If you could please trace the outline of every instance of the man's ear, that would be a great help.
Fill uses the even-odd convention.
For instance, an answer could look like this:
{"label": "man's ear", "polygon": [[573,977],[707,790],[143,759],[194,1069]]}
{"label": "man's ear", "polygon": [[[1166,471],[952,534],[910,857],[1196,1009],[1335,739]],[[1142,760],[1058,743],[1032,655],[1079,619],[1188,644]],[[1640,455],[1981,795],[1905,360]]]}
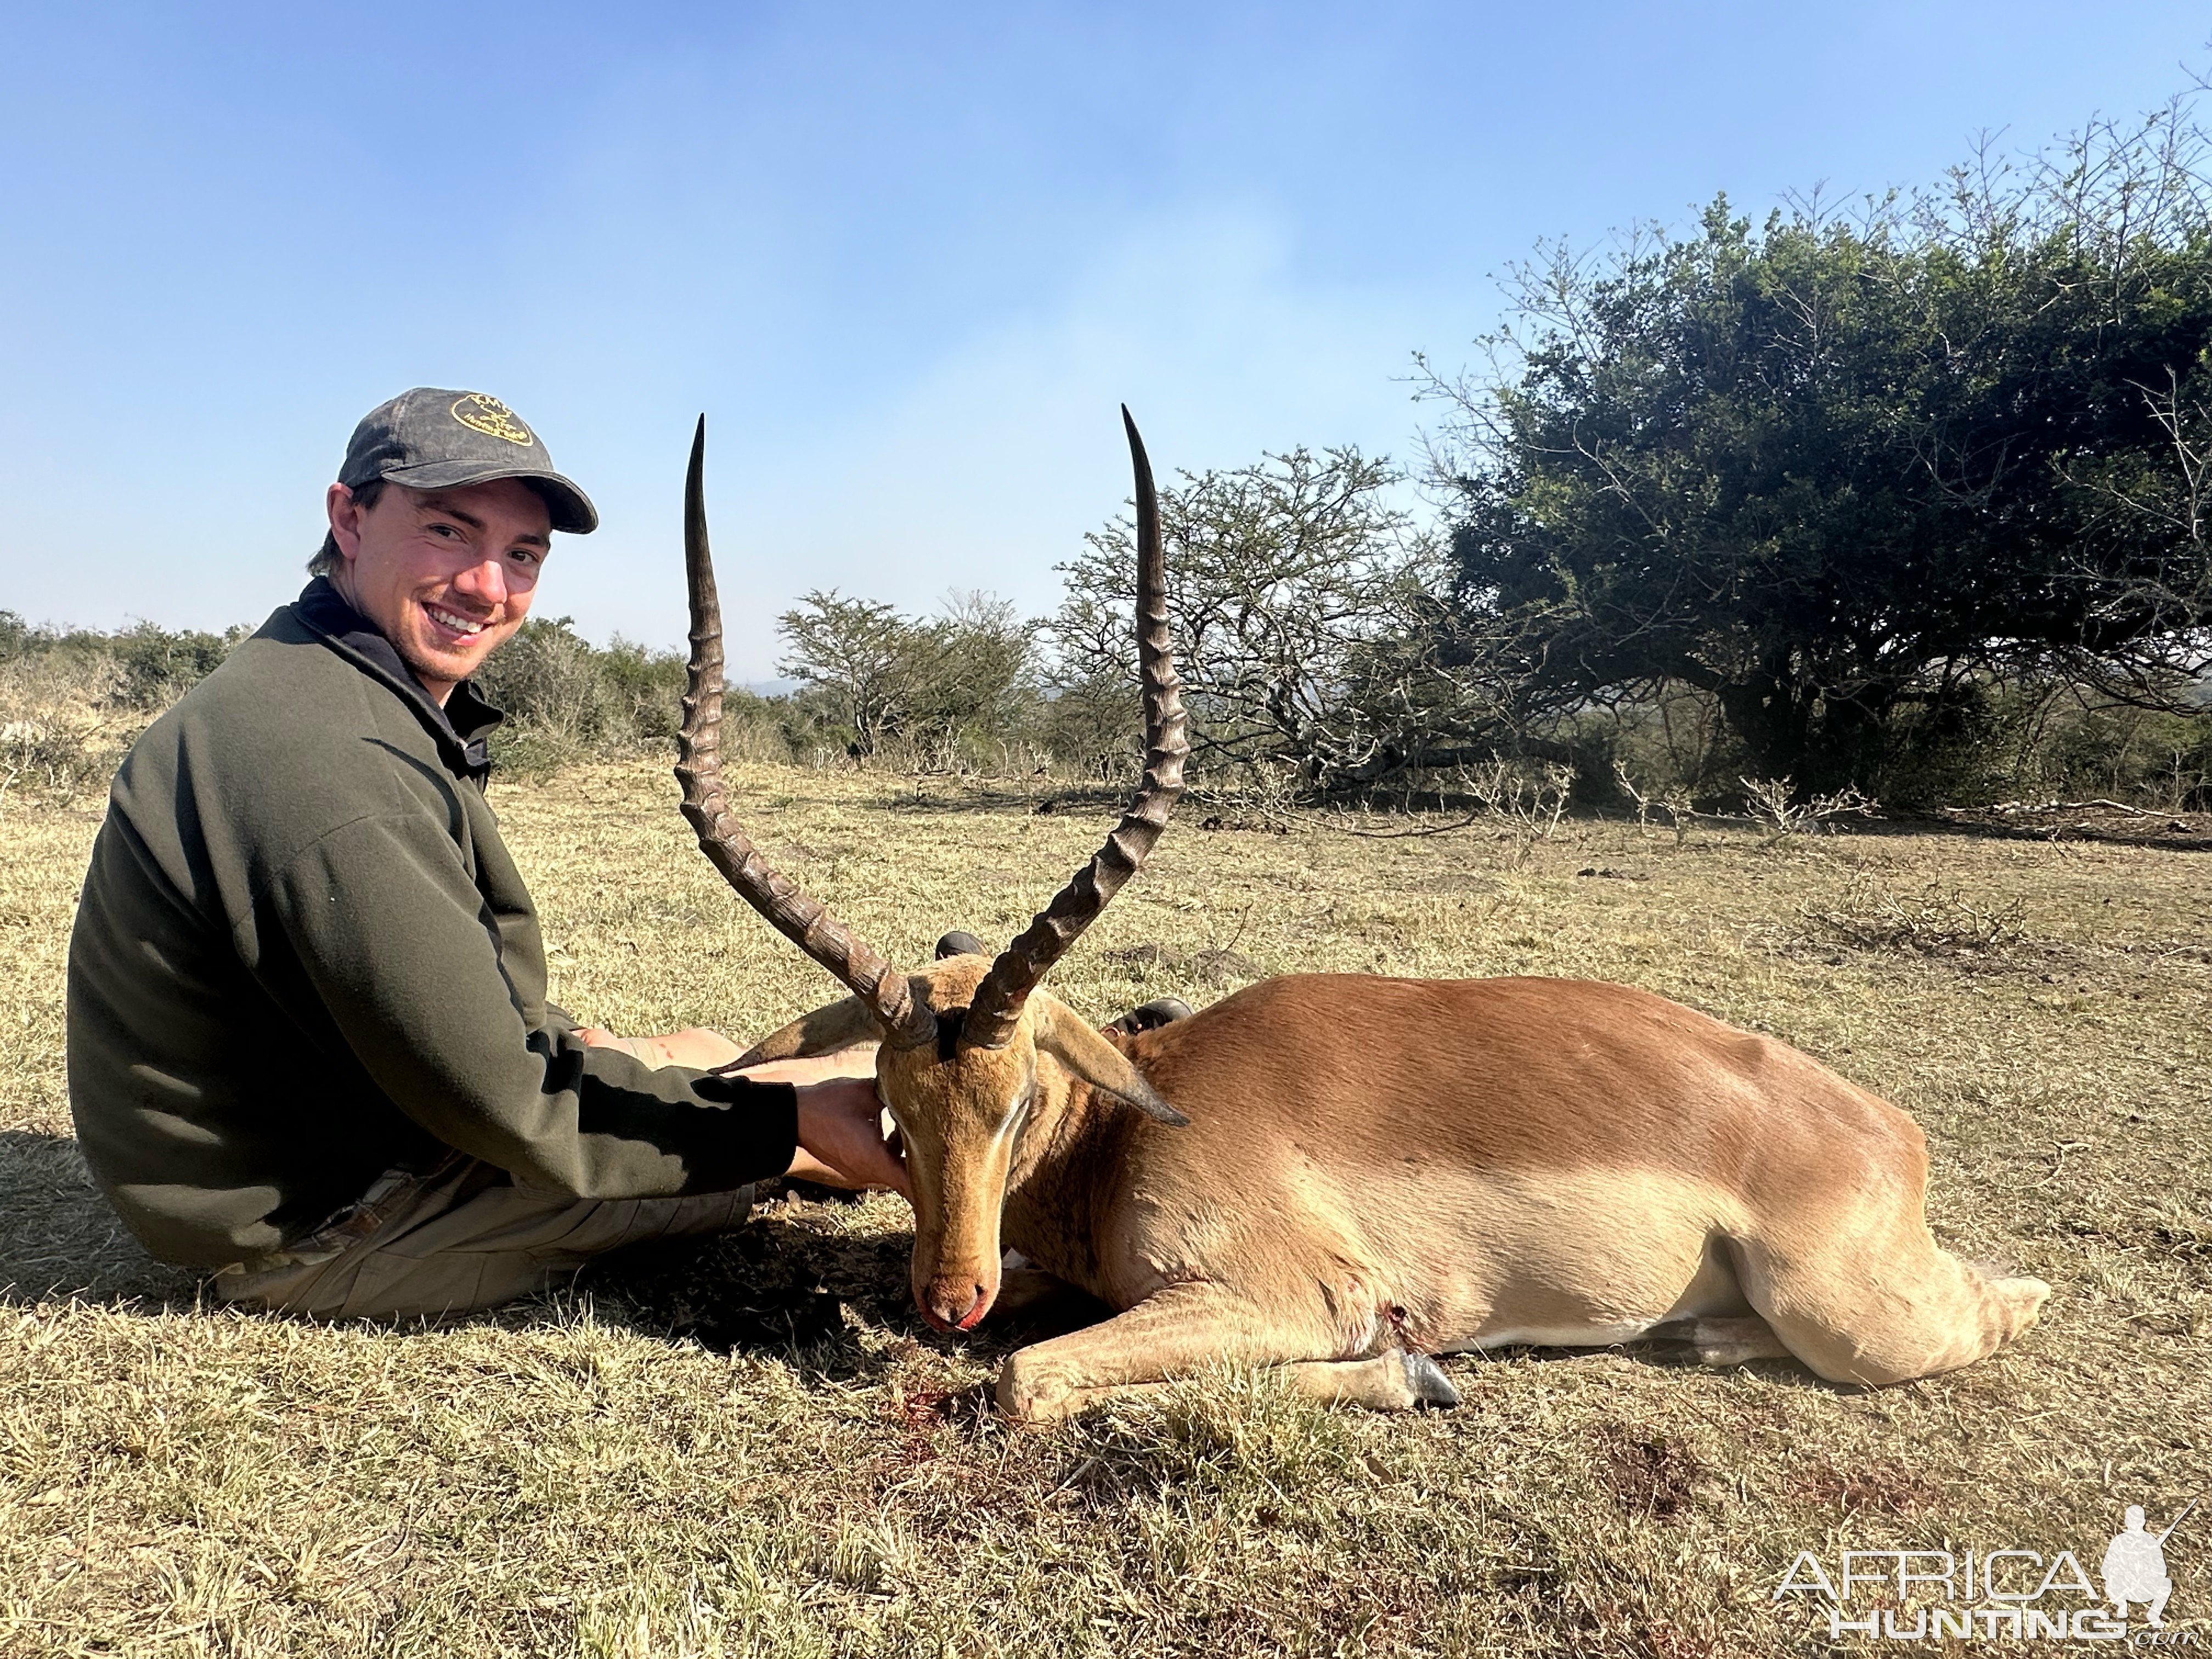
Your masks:
{"label": "man's ear", "polygon": [[848,998],[809,1013],[764,1038],[725,1071],[767,1060],[818,1055],[880,1041],[883,1034],[872,1012],[856,998]]}
{"label": "man's ear", "polygon": [[1030,1007],[1035,1040],[1039,1048],[1050,1054],[1081,1079],[1138,1109],[1157,1121],[1174,1127],[1187,1127],[1190,1120],[1155,1091],[1124,1054],[1100,1036],[1095,1029],[1058,1000],[1041,991],[1033,994]]}
{"label": "man's ear", "polygon": [[344,559],[350,561],[358,556],[362,508],[347,486],[334,483],[326,490],[326,513],[331,538]]}

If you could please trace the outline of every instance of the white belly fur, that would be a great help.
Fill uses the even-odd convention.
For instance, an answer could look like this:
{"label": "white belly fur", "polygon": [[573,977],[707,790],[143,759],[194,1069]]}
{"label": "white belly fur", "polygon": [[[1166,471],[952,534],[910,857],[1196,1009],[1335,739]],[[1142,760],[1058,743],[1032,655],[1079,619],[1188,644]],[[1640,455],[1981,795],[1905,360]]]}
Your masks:
{"label": "white belly fur", "polygon": [[1492,1176],[1471,1206],[1469,1279],[1443,1289],[1456,1316],[1432,1342],[1431,1352],[1456,1352],[1521,1346],[1586,1347],[1630,1342],[1672,1320],[1741,1316],[1751,1311],[1740,1287],[1725,1238],[1748,1224],[1738,1202],[1709,1184],[1666,1174],[1589,1170]]}

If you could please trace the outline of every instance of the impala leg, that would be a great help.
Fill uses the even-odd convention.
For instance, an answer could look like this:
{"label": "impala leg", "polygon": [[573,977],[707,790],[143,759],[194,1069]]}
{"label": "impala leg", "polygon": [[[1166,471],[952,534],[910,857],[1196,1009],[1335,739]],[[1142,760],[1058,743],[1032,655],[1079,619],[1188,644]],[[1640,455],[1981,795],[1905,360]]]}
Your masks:
{"label": "impala leg", "polygon": [[1353,1404],[1380,1412],[1412,1409],[1424,1405],[1448,1408],[1461,1404],[1459,1393],[1431,1357],[1392,1349],[1364,1360],[1304,1362],[1280,1367],[1280,1373],[1296,1392],[1328,1403]]}
{"label": "impala leg", "polygon": [[[1322,1403],[1388,1412],[1414,1409],[1425,1406],[1449,1409],[1462,1403],[1459,1393],[1431,1357],[1395,1349],[1360,1360],[1299,1362],[1267,1368],[1270,1375],[1285,1383],[1291,1392]],[[1168,1380],[1073,1389],[1048,1409],[1030,1412],[1025,1420],[1043,1421],[1072,1417],[1109,1401],[1164,1394],[1177,1385]],[[1001,1402],[1004,1406],[1005,1378],[1001,1376]]]}
{"label": "impala leg", "polygon": [[1831,1218],[1825,1231],[1808,1228],[1796,1238],[1761,1238],[1739,1242],[1743,1284],[1747,1297],[1796,1355],[1830,1381],[1881,1386],[1946,1371],[1981,1360],[2033,1322],[2050,1289],[2042,1280],[2024,1277],[1992,1277],[1936,1245],[1920,1215],[1914,1206]]}
{"label": "impala leg", "polygon": [[1699,1364],[1713,1366],[1729,1366],[1761,1359],[1795,1358],[1791,1350],[1765,1320],[1756,1316],[1687,1319],[1654,1327],[1646,1337],[1655,1342],[1682,1345]]}
{"label": "impala leg", "polygon": [[1002,1263],[1000,1291],[988,1315],[993,1323],[1025,1322],[1071,1327],[1095,1322],[1109,1313],[1109,1306],[1073,1285],[1032,1264],[1018,1253],[1009,1251]]}
{"label": "impala leg", "polygon": [[1018,1351],[1006,1360],[996,1389],[999,1403],[1010,1415],[1027,1420],[1050,1420],[1074,1414],[1109,1399],[1152,1392],[1164,1383],[1223,1363],[1282,1367],[1284,1378],[1297,1392],[1319,1400],[1389,1410],[1457,1403],[1457,1395],[1431,1358],[1395,1351],[1358,1360],[1319,1361],[1310,1358],[1328,1336],[1271,1316],[1249,1301],[1211,1285],[1180,1285],[1167,1289],[1100,1324]]}

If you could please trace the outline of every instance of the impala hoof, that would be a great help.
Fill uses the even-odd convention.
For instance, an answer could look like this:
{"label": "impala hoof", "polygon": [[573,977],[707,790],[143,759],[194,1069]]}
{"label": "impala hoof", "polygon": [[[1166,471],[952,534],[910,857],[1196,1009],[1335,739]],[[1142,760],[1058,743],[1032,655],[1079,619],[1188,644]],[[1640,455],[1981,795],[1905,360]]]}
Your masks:
{"label": "impala hoof", "polygon": [[1408,1354],[1403,1358],[1406,1382],[1418,1405],[1443,1408],[1455,1408],[1462,1402],[1460,1394],[1430,1355]]}

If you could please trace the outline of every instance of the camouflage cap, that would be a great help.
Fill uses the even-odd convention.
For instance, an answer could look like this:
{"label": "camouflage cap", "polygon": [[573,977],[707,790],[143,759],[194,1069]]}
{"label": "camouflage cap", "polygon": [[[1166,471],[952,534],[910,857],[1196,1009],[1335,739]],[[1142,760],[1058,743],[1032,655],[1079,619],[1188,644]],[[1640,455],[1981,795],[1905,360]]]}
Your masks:
{"label": "camouflage cap", "polygon": [[513,477],[530,483],[547,502],[552,529],[579,535],[596,529],[599,516],[587,496],[570,480],[554,471],[549,455],[533,431],[499,399],[477,392],[417,386],[385,403],[365,416],[354,431],[337,481],[352,489],[377,478],[418,489],[441,489]]}

